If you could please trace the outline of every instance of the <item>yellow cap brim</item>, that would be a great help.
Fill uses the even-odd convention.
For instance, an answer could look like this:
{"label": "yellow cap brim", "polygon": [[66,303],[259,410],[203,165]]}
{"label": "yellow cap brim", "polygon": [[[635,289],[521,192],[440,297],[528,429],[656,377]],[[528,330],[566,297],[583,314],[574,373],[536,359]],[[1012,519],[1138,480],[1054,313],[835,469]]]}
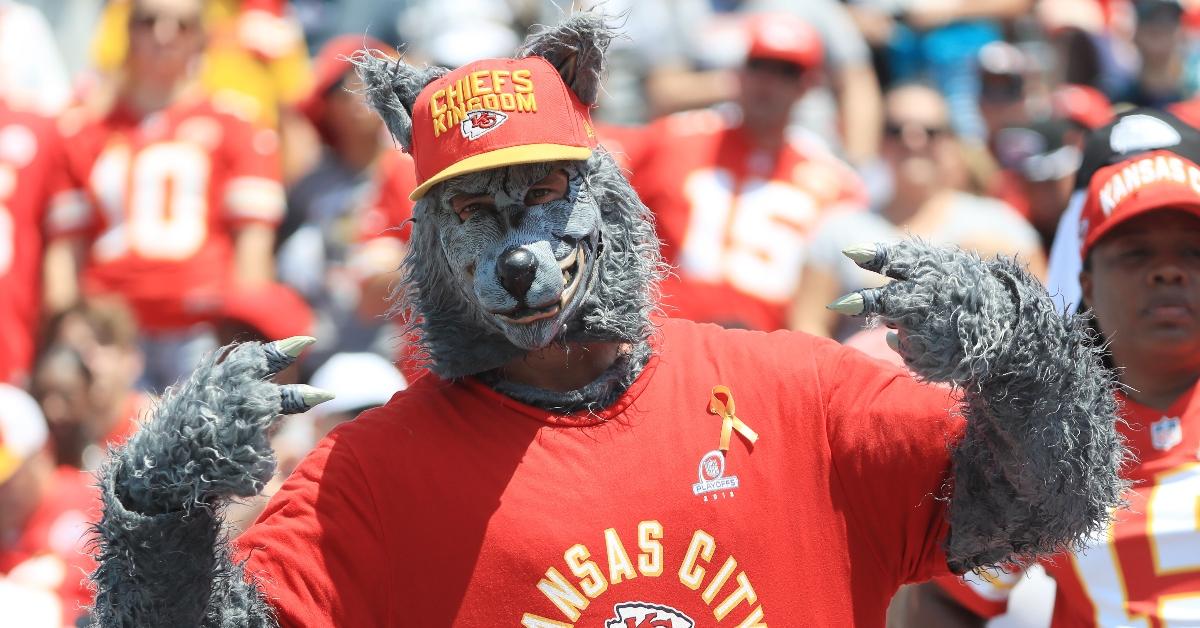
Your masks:
{"label": "yellow cap brim", "polygon": [[420,199],[430,187],[440,182],[459,175],[512,165],[562,160],[585,160],[593,154],[590,148],[586,147],[542,143],[501,148],[469,157],[453,164],[437,173],[415,188],[408,198],[414,201]]}

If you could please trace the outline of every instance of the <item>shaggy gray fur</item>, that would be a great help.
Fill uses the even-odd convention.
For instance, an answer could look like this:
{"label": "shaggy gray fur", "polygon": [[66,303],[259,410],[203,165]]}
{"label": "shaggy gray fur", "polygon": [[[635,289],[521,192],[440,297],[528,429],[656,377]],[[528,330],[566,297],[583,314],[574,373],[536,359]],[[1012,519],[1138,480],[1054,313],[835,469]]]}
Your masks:
{"label": "shaggy gray fur", "polygon": [[518,58],[536,56],[544,58],[560,71],[565,83],[585,105],[595,105],[598,99],[604,67],[605,53],[615,34],[613,29],[601,15],[593,13],[578,13],[555,27],[546,26],[529,35],[517,54]]}
{"label": "shaggy gray fur", "polygon": [[[274,626],[271,609],[232,560],[221,534],[221,511],[231,498],[257,496],[275,469],[275,457],[268,440],[272,425],[281,411],[281,399],[292,389],[275,385],[263,379],[292,361],[272,347],[250,342],[206,357],[185,384],[168,391],[145,425],[117,452],[100,472],[104,516],[94,529],[99,567],[91,576],[98,589],[92,618],[96,626]],[[195,583],[212,583],[209,588]]]}
{"label": "shaggy gray fur", "polygon": [[447,72],[446,68],[439,67],[417,68],[391,58],[385,52],[363,50],[350,58],[364,84],[364,95],[373,109],[379,113],[390,133],[401,146],[407,148],[411,146],[413,103],[422,88]]}
{"label": "shaggy gray fur", "polygon": [[960,573],[1008,560],[1019,563],[1075,546],[1108,521],[1111,509],[1120,505],[1125,483],[1117,477],[1127,455],[1116,429],[1117,415],[1113,374],[1102,365],[1102,351],[1094,341],[1084,316],[1061,316],[1040,283],[1012,259],[983,262],[974,254],[910,241],[880,250],[864,267],[900,280],[882,288],[863,291],[867,310],[901,331],[900,352],[909,366],[926,381],[952,383],[961,395],[967,424],[966,438],[953,451],[954,483],[950,512],[951,533],[946,545],[950,567]]}

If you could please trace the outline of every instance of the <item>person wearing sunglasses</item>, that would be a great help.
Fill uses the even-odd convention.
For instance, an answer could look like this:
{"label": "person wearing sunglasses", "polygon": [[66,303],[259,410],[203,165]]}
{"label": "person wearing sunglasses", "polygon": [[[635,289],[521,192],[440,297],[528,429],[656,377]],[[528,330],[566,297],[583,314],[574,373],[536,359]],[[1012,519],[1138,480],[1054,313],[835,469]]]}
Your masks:
{"label": "person wearing sunglasses", "polygon": [[66,137],[68,192],[57,196],[49,209],[53,285],[60,286],[59,308],[66,309],[82,295],[116,295],[126,301],[134,312],[145,341],[148,388],[160,388],[175,380],[212,341],[209,326],[220,311],[229,288],[252,289],[272,281],[274,230],[284,210],[277,132],[251,123],[252,114],[225,93],[209,94],[199,86],[197,74],[206,40],[201,0],[134,0],[127,23],[129,47],[122,69],[84,105],[64,115],[59,125]]}
{"label": "person wearing sunglasses", "polygon": [[[961,146],[950,126],[950,113],[942,96],[932,88],[918,83],[893,87],[885,96],[884,138],[881,151],[891,185],[886,200],[872,212],[839,212],[828,217],[812,237],[810,254],[799,283],[790,315],[791,327],[827,337],[847,338],[862,326],[854,321],[846,322],[824,308],[827,302],[843,292],[878,284],[880,279],[840,263],[841,249],[860,241],[893,243],[908,233],[938,243],[950,243],[979,252],[983,256],[1019,254],[1039,276],[1045,273],[1044,257],[1037,232],[1008,205],[993,199],[976,196],[964,191],[966,178]],[[894,361],[894,355],[883,342],[882,331],[874,331],[863,346],[873,348],[869,352]]]}

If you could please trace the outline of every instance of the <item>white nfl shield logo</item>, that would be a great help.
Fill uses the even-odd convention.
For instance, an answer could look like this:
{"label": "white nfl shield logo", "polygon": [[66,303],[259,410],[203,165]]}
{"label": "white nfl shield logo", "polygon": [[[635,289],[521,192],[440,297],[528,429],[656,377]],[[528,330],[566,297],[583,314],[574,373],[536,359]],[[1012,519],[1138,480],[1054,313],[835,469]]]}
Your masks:
{"label": "white nfl shield logo", "polygon": [[1151,424],[1151,434],[1152,446],[1156,449],[1162,451],[1167,451],[1179,444],[1182,440],[1182,430],[1180,417],[1162,417],[1162,419]]}

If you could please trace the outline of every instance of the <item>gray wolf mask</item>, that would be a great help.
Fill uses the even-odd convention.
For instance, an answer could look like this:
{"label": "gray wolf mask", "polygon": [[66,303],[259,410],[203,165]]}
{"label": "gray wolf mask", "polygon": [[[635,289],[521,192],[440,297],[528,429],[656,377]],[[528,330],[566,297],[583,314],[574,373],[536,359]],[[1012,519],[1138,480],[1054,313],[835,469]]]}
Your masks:
{"label": "gray wolf mask", "polygon": [[[650,215],[608,153],[598,147],[587,160],[513,165],[461,175],[435,184],[415,203],[413,235],[393,310],[411,323],[427,367],[443,378],[483,375],[521,356],[556,343],[621,342],[631,347],[635,360],[619,360],[615,368],[639,370],[649,353],[650,317],[657,304],[656,285],[663,268]],[[557,69],[567,87],[588,107],[596,103],[605,50],[614,34],[599,16],[583,13],[529,36],[516,57],[540,56]],[[413,104],[421,90],[449,70],[437,67],[419,68],[372,53],[353,58],[364,83],[366,96],[402,148],[411,148]],[[532,398],[532,402],[559,407],[600,407],[606,401],[586,393],[574,400]],[[540,203],[541,183],[549,176],[566,191],[560,199]],[[491,201],[456,213],[451,200],[461,195],[490,197]],[[632,382],[630,372],[615,377]]]}

